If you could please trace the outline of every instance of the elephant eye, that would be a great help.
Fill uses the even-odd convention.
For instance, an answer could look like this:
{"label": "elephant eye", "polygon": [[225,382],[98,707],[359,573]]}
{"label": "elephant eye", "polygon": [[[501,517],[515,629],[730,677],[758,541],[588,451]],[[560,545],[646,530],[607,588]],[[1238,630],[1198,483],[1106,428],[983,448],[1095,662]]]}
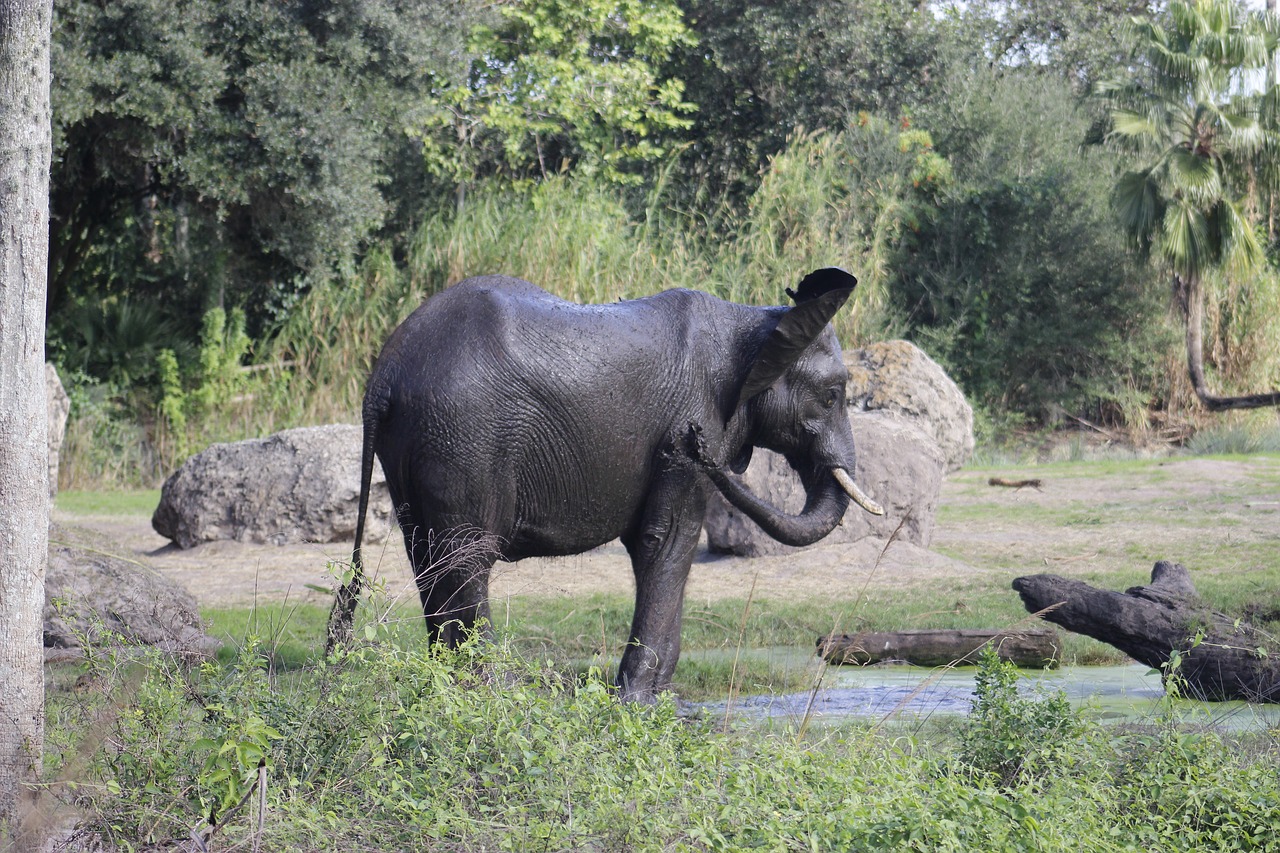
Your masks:
{"label": "elephant eye", "polygon": [[839,400],[840,393],[838,389],[833,388],[828,390],[823,402],[824,407],[828,409],[834,408]]}

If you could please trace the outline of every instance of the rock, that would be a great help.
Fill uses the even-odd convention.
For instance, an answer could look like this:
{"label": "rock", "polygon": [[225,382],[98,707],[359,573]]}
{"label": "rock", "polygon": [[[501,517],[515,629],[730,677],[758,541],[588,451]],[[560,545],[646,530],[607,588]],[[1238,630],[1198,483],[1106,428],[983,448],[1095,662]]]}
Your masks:
{"label": "rock", "polygon": [[79,655],[83,642],[112,645],[122,642],[153,646],[184,657],[203,658],[215,654],[220,644],[206,634],[195,599],[187,590],[142,563],[106,553],[109,545],[100,548],[85,544],[82,534],[57,526],[51,532],[48,563],[45,577],[44,642],[47,660]]}
{"label": "rock", "polygon": [[[225,539],[277,545],[306,542],[329,542],[353,539],[358,505],[362,429],[354,425],[330,425],[289,430],[261,439],[213,445],[187,460],[163,485],[160,503],[152,517],[153,529],[185,549],[203,542]],[[380,466],[375,463],[371,485],[369,515],[366,521],[366,541],[385,539],[391,516],[390,498]]]}
{"label": "rock", "polygon": [[[857,450],[856,481],[863,490],[885,508],[885,516],[872,516],[852,504],[841,525],[819,544],[850,543],[871,535],[886,540],[894,536],[899,540],[925,548],[931,541],[946,460],[934,440],[902,417],[888,412],[850,412],[849,418]],[[759,556],[788,553],[800,550],[772,540],[751,520],[727,503],[717,492],[710,495],[705,525],[709,551],[745,556]],[[743,480],[755,495],[790,513],[797,513],[804,507],[805,495],[800,479],[780,455],[757,447]]]}
{"label": "rock", "polygon": [[898,340],[878,343],[844,353],[845,363],[851,373],[846,392],[850,407],[857,411],[889,410],[903,415],[936,440],[944,455],[947,473],[960,469],[972,455],[975,446],[973,411],[959,388],[934,361],[910,342]]}
{"label": "rock", "polygon": [[45,363],[46,381],[46,393],[48,416],[48,450],[49,492],[51,501],[56,496],[58,484],[59,456],[64,437],[70,406],[70,400],[60,380],[55,367],[50,363]]}

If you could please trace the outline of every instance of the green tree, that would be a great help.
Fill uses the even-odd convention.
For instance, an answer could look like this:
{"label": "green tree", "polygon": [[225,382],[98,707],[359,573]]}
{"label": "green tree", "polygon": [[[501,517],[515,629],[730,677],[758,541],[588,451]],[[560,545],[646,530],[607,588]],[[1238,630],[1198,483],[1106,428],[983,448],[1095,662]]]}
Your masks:
{"label": "green tree", "polygon": [[978,56],[1005,67],[1033,67],[1066,78],[1077,92],[1085,92],[1097,81],[1115,76],[1128,58],[1123,37],[1129,17],[1150,13],[1155,4],[1148,0],[984,0],[942,3],[946,13],[945,19],[954,25],[952,35],[970,56]]}
{"label": "green tree", "polygon": [[971,396],[991,411],[1020,412],[1050,423],[1063,412],[1120,421],[1136,406],[1129,389],[1149,385],[1154,309],[1142,266],[1130,260],[1109,209],[1113,155],[1078,145],[1090,123],[1067,79],[1026,68],[985,67],[955,68],[940,85],[948,96],[920,109],[919,123],[930,130],[938,153],[952,163],[954,179],[939,190],[932,206],[919,209],[917,226],[908,232],[891,264],[890,297],[907,319],[911,334],[944,363]]}
{"label": "green tree", "polygon": [[1249,74],[1263,69],[1276,45],[1263,16],[1246,12],[1234,0],[1174,0],[1163,17],[1132,20],[1137,71],[1131,79],[1098,87],[1109,109],[1106,124],[1092,135],[1093,141],[1104,141],[1131,154],[1143,165],[1122,175],[1115,186],[1115,209],[1133,247],[1144,257],[1154,256],[1170,273],[1174,301],[1184,321],[1188,369],[1195,394],[1210,411],[1280,405],[1280,393],[1226,397],[1211,393],[1206,379],[1203,358],[1204,286],[1206,274],[1219,269],[1245,276],[1264,262],[1264,249],[1243,202],[1259,163],[1273,166],[1278,151],[1274,134],[1257,118],[1263,95],[1248,92]]}
{"label": "green tree", "polygon": [[460,193],[476,178],[496,173],[510,179],[540,178],[569,169],[622,185],[642,182],[642,168],[666,154],[673,132],[687,127],[694,106],[684,100],[684,83],[660,71],[674,49],[693,44],[676,5],[668,0],[519,0],[499,6],[499,22],[476,27],[469,42],[474,55],[469,81],[444,92],[422,128],[428,143],[428,165],[458,184]]}
{"label": "green tree", "polygon": [[419,209],[427,188],[420,145],[408,135],[438,91],[465,72],[465,33],[481,17],[480,4],[469,0],[329,0],[284,2],[189,0],[57,0],[54,19],[54,164],[49,292],[50,317],[59,318],[67,301],[133,297],[160,301],[193,332],[206,305],[226,301],[248,305],[255,328],[303,287],[351,261],[367,237],[397,217]]}
{"label": "green tree", "polygon": [[859,110],[892,117],[923,99],[938,76],[936,19],[926,5],[915,0],[805,0],[783,3],[766,0],[679,0],[697,42],[673,53],[670,73],[686,81],[689,99],[699,106],[681,162],[688,192],[701,191],[712,204],[725,195],[743,203],[752,193],[769,161],[798,129],[840,131]]}

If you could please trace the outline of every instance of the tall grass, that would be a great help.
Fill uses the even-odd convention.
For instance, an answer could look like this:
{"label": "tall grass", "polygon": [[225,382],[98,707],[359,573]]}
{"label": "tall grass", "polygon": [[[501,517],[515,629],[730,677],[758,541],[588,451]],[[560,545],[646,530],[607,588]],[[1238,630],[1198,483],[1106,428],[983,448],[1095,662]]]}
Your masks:
{"label": "tall grass", "polygon": [[[107,403],[74,407],[60,480],[62,488],[156,485],[190,453],[218,441],[260,436],[288,427],[357,420],[365,377],[380,346],[392,329],[426,299],[466,277],[499,272],[527,279],[570,301],[600,303],[648,295],[673,287],[700,289],[731,301],[762,305],[787,303],[783,290],[814,268],[837,264],[858,275],[861,285],[835,322],[846,347],[905,334],[906,325],[888,296],[903,230],[915,227],[938,187],[949,181],[948,165],[933,153],[927,134],[863,116],[840,133],[799,133],[774,157],[744,212],[693,212],[669,206],[661,181],[642,204],[628,206],[615,188],[562,176],[523,187],[484,185],[469,194],[465,207],[432,214],[396,253],[387,244],[370,247],[354,272],[315,286],[297,302],[272,338],[253,343],[254,372],[243,379],[237,392],[189,417],[179,434],[153,403],[118,410]],[[1213,281],[1205,328],[1208,369],[1225,392],[1280,387],[1280,276],[1267,273],[1250,282]],[[1119,376],[1109,394],[1121,401],[1134,440],[1182,440],[1194,430],[1197,407],[1186,379],[1185,356],[1170,328],[1168,350],[1154,358],[1162,367],[1153,387]],[[990,418],[1017,421],[1020,413],[992,412]]]}
{"label": "tall grass", "polygon": [[[653,294],[669,288],[701,289],[731,301],[762,305],[786,303],[785,289],[815,267],[843,265],[864,279],[850,307],[836,322],[845,343],[858,344],[884,333],[883,287],[884,213],[865,212],[835,173],[849,160],[838,137],[803,137],[777,158],[746,214],[730,227],[730,237],[717,237],[699,217],[664,207],[660,198],[651,199],[642,218],[633,217],[614,191],[579,179],[553,178],[526,189],[493,186],[473,192],[463,210],[442,212],[428,219],[415,236],[402,263],[397,264],[385,248],[369,253],[355,278],[313,290],[298,305],[274,342],[272,361],[292,365],[295,390],[287,420],[306,423],[356,419],[363,381],[377,349],[393,328],[427,298],[468,276],[503,273],[533,281],[563,299],[582,303],[601,303]],[[869,274],[862,270],[867,258],[873,258]]]}

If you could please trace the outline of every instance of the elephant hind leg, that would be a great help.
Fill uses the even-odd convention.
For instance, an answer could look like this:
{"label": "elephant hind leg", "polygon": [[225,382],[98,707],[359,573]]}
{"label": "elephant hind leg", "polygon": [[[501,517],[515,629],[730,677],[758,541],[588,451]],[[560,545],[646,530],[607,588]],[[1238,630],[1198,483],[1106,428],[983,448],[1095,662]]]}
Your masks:
{"label": "elephant hind leg", "polygon": [[426,623],[432,640],[455,648],[464,641],[468,633],[479,626],[487,634],[491,633],[488,585],[490,571],[499,554],[499,543],[496,536],[472,526],[461,525],[444,529],[406,527],[405,536]]}

